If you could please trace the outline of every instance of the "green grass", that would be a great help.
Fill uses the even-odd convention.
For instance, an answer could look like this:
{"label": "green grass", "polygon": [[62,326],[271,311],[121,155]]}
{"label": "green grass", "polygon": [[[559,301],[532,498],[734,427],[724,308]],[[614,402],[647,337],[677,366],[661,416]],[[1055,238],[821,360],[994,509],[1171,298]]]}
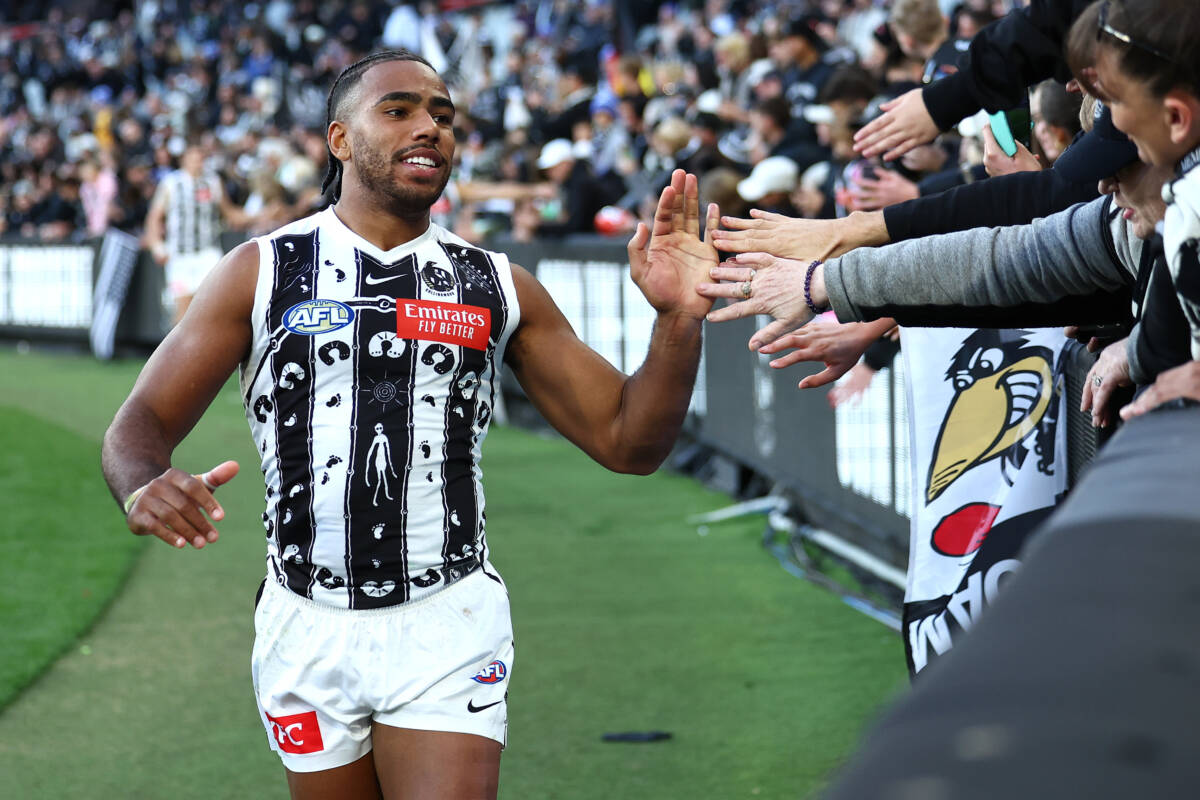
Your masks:
{"label": "green grass", "polygon": [[[904,680],[903,649],[895,635],[825,592],[788,575],[760,545],[761,517],[712,526],[703,537],[684,518],[728,504],[729,500],[679,476],[628,477],[608,474],[565,443],[499,427],[485,445],[490,546],[512,596],[517,655],[511,674],[509,744],[502,767],[501,797],[510,800],[540,799],[798,798],[813,792],[851,750],[864,723]],[[267,747],[250,690],[251,604],[263,571],[262,488],[235,386],[230,384],[177,455],[177,465],[199,471],[231,456],[243,462],[243,473],[221,493],[227,513],[217,545],[198,552],[148,543],[123,589],[96,625],[0,715],[0,774],[5,777],[3,796],[30,798],[286,798],[281,768]],[[100,499],[105,495],[94,458],[99,437],[141,366],[131,362],[103,365],[82,357],[21,356],[0,348],[1,401],[41,420],[56,420],[86,441],[90,453],[79,478]],[[84,517],[95,540],[110,543],[123,537],[120,514],[106,499],[95,512],[71,506],[66,518]],[[666,729],[672,740],[647,744],[604,744],[603,732]]]}
{"label": "green grass", "polygon": [[13,408],[0,406],[0,515],[0,561],[6,574],[0,584],[0,630],[4,631],[4,654],[0,662],[0,709],[80,635],[119,588],[142,544],[134,538],[97,530],[97,522],[112,517],[115,506],[103,484],[96,481],[99,453],[98,445],[52,423]]}

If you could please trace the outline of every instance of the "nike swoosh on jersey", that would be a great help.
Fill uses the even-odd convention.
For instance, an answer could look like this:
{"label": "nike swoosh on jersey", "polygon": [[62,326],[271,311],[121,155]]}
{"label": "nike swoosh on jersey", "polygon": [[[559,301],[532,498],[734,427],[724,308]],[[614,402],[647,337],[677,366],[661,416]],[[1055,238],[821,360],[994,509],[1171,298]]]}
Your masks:
{"label": "nike swoosh on jersey", "polygon": [[497,705],[504,701],[502,700],[480,706],[476,706],[473,704],[473,700],[469,700],[467,709],[471,713],[477,713]]}
{"label": "nike swoosh on jersey", "polygon": [[403,275],[398,274],[377,278],[372,275],[368,274],[364,276],[364,282],[369,285],[375,285],[401,277]]}

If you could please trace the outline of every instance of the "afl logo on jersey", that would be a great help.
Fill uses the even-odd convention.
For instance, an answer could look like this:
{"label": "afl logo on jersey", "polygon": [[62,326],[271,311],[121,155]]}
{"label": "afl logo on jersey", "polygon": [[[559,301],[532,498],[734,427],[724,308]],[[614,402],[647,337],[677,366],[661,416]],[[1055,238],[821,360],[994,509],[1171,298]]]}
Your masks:
{"label": "afl logo on jersey", "polygon": [[434,261],[427,261],[419,272],[423,282],[429,291],[438,294],[448,294],[454,291],[456,280],[452,272],[439,266]]}
{"label": "afl logo on jersey", "polygon": [[507,673],[506,665],[501,661],[495,659],[472,678],[475,681],[482,684],[495,684],[504,680]]}
{"label": "afl logo on jersey", "polygon": [[318,299],[313,299],[294,305],[285,312],[283,319],[283,326],[293,333],[304,335],[313,335],[335,331],[350,324],[354,318],[354,311],[348,306],[338,301]]}

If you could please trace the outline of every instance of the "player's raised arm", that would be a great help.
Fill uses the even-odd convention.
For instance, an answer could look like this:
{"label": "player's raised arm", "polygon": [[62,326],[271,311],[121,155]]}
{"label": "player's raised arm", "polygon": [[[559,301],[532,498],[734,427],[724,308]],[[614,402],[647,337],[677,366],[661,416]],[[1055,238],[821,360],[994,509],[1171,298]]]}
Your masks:
{"label": "player's raised arm", "polygon": [[136,535],[154,535],[180,548],[190,541],[197,548],[216,539],[216,531],[204,514],[218,521],[224,514],[211,491],[237,474],[236,462],[224,462],[198,476],[171,466],[171,454],[204,412],[229,375],[248,352],[251,338],[251,318],[258,264],[257,244],[247,243],[228,253],[205,281],[181,322],[174,328],[145,365],[131,393],[117,413],[105,436],[102,453],[103,473],[116,500],[126,506],[127,524]]}
{"label": "player's raised arm", "polygon": [[640,224],[628,247],[632,278],[658,313],[647,358],[634,375],[625,376],[582,342],[544,288],[526,271],[514,266],[514,276],[522,310],[521,323],[510,344],[507,359],[532,402],[556,429],[604,466],[615,471],[645,474],[655,470],[670,451],[684,419],[698,367],[702,322],[712,302],[695,291],[719,261],[710,236],[717,223],[717,207],[709,206],[706,235],[701,239],[697,179],[678,169],[661,194],[652,229]]}

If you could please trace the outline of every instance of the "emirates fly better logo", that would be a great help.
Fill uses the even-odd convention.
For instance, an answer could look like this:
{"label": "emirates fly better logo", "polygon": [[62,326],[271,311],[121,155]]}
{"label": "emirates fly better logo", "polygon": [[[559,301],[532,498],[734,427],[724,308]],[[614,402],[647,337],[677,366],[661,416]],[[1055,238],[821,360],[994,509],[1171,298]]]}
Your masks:
{"label": "emirates fly better logo", "polygon": [[397,304],[397,335],[402,339],[432,341],[486,351],[491,325],[491,312],[489,308],[435,301],[408,299],[400,299]]}
{"label": "emirates fly better logo", "polygon": [[276,717],[266,714],[273,737],[279,750],[291,754],[304,754],[322,751],[324,747],[316,712],[310,711],[305,713]]}

